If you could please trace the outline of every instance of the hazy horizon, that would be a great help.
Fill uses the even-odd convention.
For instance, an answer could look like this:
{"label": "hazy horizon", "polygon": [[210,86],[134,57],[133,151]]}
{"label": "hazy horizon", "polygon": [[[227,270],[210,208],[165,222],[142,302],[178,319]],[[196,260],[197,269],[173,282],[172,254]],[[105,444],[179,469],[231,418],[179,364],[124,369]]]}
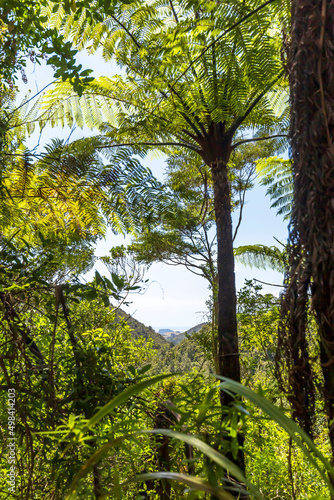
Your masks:
{"label": "hazy horizon", "polygon": [[174,325],[160,326],[152,325],[152,327],[158,334],[160,329],[169,329],[175,332],[179,331],[178,332],[182,333],[197,325],[189,326],[172,326]]}

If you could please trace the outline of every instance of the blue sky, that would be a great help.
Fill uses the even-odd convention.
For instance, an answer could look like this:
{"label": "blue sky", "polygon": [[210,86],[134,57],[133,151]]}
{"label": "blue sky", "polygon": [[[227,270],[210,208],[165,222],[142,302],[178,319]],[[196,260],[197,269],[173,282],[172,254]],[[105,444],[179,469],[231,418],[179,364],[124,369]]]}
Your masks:
{"label": "blue sky", "polygon": [[[176,267],[159,264],[152,264],[145,278],[149,280],[147,289],[144,294],[131,294],[131,305],[125,310],[147,325],[156,329],[167,328],[182,331],[206,320],[207,307],[205,303],[209,296],[209,292],[206,281],[202,278],[194,275],[180,266]],[[282,217],[276,215],[276,211],[270,208],[270,200],[266,195],[266,188],[256,185],[246,196],[246,204],[244,210],[243,220],[235,242],[235,246],[259,243],[269,245],[276,245],[275,237],[285,244],[287,236],[287,226]],[[21,100],[30,88],[33,95],[53,80],[53,70],[44,64],[34,66],[29,63],[26,73],[28,78],[28,84],[18,81],[20,91],[17,102]],[[276,284],[282,284],[282,274],[269,270],[265,271],[247,268],[236,262],[236,281],[238,289],[242,287],[245,280],[254,278],[263,281]],[[84,69],[93,69],[93,76],[111,76],[121,71],[112,62],[107,63],[97,54],[89,56],[84,52],[78,55],[77,60],[82,64]],[[129,242],[129,237],[125,238],[120,235],[116,236],[109,230],[106,239],[98,244],[96,250],[96,255],[100,256],[108,254],[109,249],[113,246]],[[53,137],[67,138],[70,132],[69,128],[59,129],[45,128],[40,141],[41,147]],[[144,163],[151,169],[157,178],[163,179],[164,163],[163,158],[147,158]],[[77,128],[71,135],[71,140],[78,139],[93,132]],[[38,141],[39,133],[35,132],[26,144],[30,147],[34,147]],[[263,292],[278,294],[280,289],[272,286],[263,285]],[[108,273],[102,263],[96,266],[101,273]]]}

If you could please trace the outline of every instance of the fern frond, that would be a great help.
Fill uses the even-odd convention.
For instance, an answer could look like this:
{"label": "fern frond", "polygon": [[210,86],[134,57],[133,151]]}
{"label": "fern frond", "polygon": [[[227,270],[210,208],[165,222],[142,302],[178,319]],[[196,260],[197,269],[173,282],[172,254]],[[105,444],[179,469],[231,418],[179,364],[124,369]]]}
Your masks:
{"label": "fern frond", "polygon": [[267,194],[269,195],[272,202],[272,207],[278,209],[277,213],[285,216],[284,219],[289,219],[291,214],[293,199],[293,188],[292,165],[291,160],[286,160],[276,157],[270,157],[257,161],[257,171],[261,180],[259,181],[262,185],[267,186]]}
{"label": "fern frond", "polygon": [[243,265],[260,269],[265,269],[269,268],[280,272],[284,272],[286,264],[286,253],[275,246],[270,246],[260,245],[251,245],[241,246],[234,249],[234,257]]}

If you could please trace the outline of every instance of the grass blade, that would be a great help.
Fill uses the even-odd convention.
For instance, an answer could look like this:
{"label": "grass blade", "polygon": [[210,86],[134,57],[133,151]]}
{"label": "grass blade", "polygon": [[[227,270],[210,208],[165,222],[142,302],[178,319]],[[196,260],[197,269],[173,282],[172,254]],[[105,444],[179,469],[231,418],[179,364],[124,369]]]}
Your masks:
{"label": "grass blade", "polygon": [[125,402],[133,396],[139,393],[145,389],[167,378],[176,375],[174,374],[164,374],[140,382],[126,389],[119,394],[103,407],[89,420],[84,428],[84,431],[90,430],[94,426],[102,419],[106,416],[110,414],[117,406]]}
{"label": "grass blade", "polygon": [[[216,377],[224,381],[218,386],[223,390],[227,390],[240,395],[248,399],[261,409],[273,420],[284,429],[296,444],[303,452],[305,456],[318,472],[330,490],[332,495],[334,495],[334,489],[329,479],[327,474],[330,474],[334,479],[334,470],[327,458],[319,451],[311,439],[293,420],[289,418],[277,407],[265,398],[248,388],[234,381],[217,375]],[[325,470],[320,467],[314,456],[322,463],[325,468]]]}

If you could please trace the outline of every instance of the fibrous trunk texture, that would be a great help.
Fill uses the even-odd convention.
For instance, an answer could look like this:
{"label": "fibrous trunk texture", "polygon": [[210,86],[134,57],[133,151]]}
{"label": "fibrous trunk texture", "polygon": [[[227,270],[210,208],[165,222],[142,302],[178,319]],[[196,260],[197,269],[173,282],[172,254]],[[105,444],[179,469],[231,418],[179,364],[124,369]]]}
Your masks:
{"label": "fibrous trunk texture", "polygon": [[[324,379],[324,395],[329,425],[329,434],[334,459],[334,212],[334,19],[334,1],[292,0],[291,52],[290,57],[291,118],[290,138],[294,172],[294,206],[292,220],[292,252],[298,253],[298,263],[295,267],[293,280],[298,282],[298,286],[291,285],[287,290],[291,302],[293,288],[295,307],[290,309],[290,323],[301,321],[307,305],[307,283],[310,283],[311,295],[311,309],[315,312],[318,324],[321,363]],[[294,368],[307,378],[307,353],[299,356],[305,366]],[[300,343],[300,349],[307,349],[301,327],[295,340]]]}
{"label": "fibrous trunk texture", "polygon": [[281,301],[281,318],[279,326],[276,356],[276,373],[281,391],[285,391],[293,411],[293,417],[312,438],[314,421],[315,403],[315,392],[312,367],[310,361],[309,346],[307,338],[307,331],[309,298],[308,293],[310,282],[310,266],[299,243],[297,234],[294,225],[291,225],[289,240],[289,262],[288,271],[285,276],[286,291]]}

